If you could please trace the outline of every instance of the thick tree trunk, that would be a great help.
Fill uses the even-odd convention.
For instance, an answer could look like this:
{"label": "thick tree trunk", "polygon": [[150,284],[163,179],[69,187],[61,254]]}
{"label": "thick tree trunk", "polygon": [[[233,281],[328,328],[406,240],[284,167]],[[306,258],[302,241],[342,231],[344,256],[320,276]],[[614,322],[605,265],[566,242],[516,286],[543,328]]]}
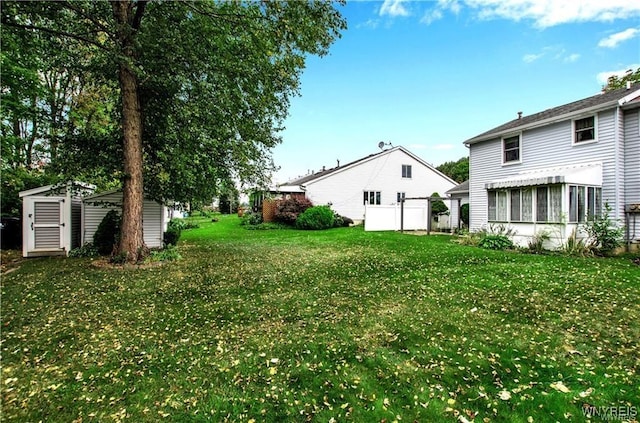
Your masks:
{"label": "thick tree trunk", "polygon": [[126,255],[127,262],[135,262],[142,258],[147,252],[143,236],[143,165],[142,142],[142,123],[137,78],[130,66],[134,60],[133,42],[132,38],[133,30],[130,25],[131,4],[127,1],[117,1],[112,3],[115,16],[119,26],[119,38],[123,55],[126,59],[119,62],[119,79],[122,102],[122,120],[124,156],[123,209],[120,240],[116,253]]}

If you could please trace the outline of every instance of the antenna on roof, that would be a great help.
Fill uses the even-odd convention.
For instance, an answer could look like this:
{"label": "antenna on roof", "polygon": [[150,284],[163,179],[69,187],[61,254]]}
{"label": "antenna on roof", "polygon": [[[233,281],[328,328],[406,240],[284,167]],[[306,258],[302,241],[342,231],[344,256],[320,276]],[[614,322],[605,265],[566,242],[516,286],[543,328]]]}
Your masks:
{"label": "antenna on roof", "polygon": [[378,148],[382,149],[380,150],[384,149],[385,146],[393,147],[392,143],[390,142],[384,143],[386,142],[380,141],[378,144]]}

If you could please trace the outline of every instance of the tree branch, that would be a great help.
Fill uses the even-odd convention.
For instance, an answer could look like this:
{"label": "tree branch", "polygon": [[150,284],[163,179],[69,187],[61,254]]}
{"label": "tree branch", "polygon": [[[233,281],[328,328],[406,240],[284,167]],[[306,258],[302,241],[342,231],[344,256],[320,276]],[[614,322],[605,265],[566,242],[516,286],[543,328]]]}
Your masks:
{"label": "tree branch", "polygon": [[57,36],[70,38],[79,41],[90,44],[101,49],[110,53],[110,49],[96,41],[82,36],[80,35],[67,32],[39,26],[35,25],[21,24],[15,23],[3,18],[1,24],[16,28],[29,30],[33,30],[45,32]]}
{"label": "tree branch", "polygon": [[132,22],[132,28],[136,31],[140,28],[141,22],[148,0],[141,0],[137,2],[136,12]]}

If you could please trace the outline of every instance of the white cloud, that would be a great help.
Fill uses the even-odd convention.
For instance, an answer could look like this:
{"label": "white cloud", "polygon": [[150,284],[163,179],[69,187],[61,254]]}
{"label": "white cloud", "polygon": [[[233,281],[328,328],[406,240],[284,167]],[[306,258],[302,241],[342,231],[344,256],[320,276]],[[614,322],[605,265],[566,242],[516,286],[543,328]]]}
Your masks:
{"label": "white cloud", "polygon": [[365,22],[358,24],[357,24],[356,28],[361,29],[359,28],[375,29],[378,27],[380,22],[379,19],[370,19]]}
{"label": "white cloud", "polygon": [[636,28],[630,28],[625,30],[611,35],[607,37],[602,39],[598,44],[599,47],[610,48],[615,48],[621,43],[628,40],[640,35],[640,29]]}
{"label": "white cloud", "polygon": [[623,68],[618,70],[606,71],[601,72],[597,74],[596,78],[599,83],[606,86],[609,77],[614,76],[622,77],[630,70],[634,71],[640,67],[640,63],[635,63],[627,66]]}
{"label": "white cloud", "polygon": [[405,17],[411,15],[407,9],[403,4],[404,0],[385,0],[380,9],[379,15],[383,16],[387,15],[392,17],[405,16]]}
{"label": "white cloud", "polygon": [[574,53],[575,54],[570,54],[570,55],[565,57],[563,60],[566,63],[573,63],[577,61],[581,56],[580,54]]}
{"label": "white cloud", "polygon": [[526,63],[531,63],[537,60],[543,56],[545,55],[542,53],[539,54],[527,54],[523,56],[523,61]]}
{"label": "white cloud", "polygon": [[420,22],[429,25],[435,21],[436,21],[443,18],[443,14],[442,10],[438,9],[434,9],[425,13]]}
{"label": "white cloud", "polygon": [[627,0],[576,0],[570,1],[548,0],[439,0],[433,11],[459,13],[462,8],[466,7],[473,10],[479,19],[505,19],[517,21],[526,20],[532,20],[535,26],[545,28],[567,23],[582,22],[608,22],[618,19],[628,19],[640,16],[640,2]]}

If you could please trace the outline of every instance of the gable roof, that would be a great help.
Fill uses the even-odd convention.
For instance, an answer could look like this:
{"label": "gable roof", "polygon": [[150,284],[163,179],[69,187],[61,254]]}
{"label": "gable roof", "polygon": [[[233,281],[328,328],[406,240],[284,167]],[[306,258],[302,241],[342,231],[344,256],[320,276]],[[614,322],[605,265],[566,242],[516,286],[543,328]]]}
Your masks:
{"label": "gable roof", "polygon": [[446,190],[446,194],[452,195],[455,194],[469,194],[469,180],[467,180],[451,189],[447,191]]}
{"label": "gable roof", "polygon": [[640,83],[635,83],[629,88],[624,87],[614,90],[589,97],[560,106],[548,109],[544,111],[512,120],[463,142],[466,146],[496,138],[504,135],[522,130],[545,125],[556,122],[561,120],[565,120],[582,113],[592,112],[626,104],[633,101],[640,96]]}
{"label": "gable roof", "polygon": [[49,185],[33,188],[28,190],[20,191],[18,196],[21,198],[26,196],[30,196],[48,193],[50,192],[57,193],[63,190],[70,189],[87,190],[93,192],[97,186],[88,183],[77,181],[70,181],[66,183],[61,183]]}
{"label": "gable roof", "polygon": [[389,154],[395,151],[401,151],[419,162],[426,167],[455,184],[455,182],[449,177],[441,172],[431,165],[402,146],[398,146],[376,153],[375,153],[348,163],[343,165],[321,171],[292,180],[280,185],[281,186],[303,186],[307,184],[312,183],[325,178],[333,174],[341,172],[384,155]]}

